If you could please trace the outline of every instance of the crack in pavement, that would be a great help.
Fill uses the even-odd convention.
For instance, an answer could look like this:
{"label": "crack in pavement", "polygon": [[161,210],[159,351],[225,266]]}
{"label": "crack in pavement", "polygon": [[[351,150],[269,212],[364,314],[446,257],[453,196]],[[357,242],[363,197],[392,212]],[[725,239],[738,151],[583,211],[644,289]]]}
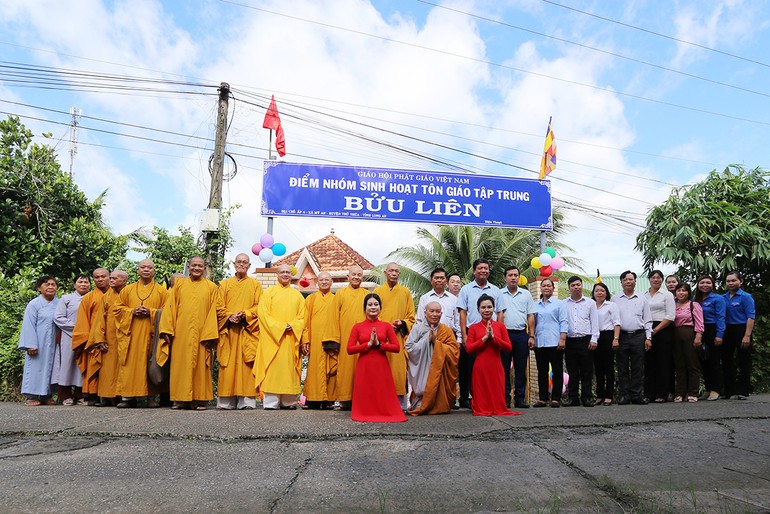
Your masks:
{"label": "crack in pavement", "polygon": [[295,470],[294,476],[290,479],[289,483],[283,493],[278,497],[273,500],[270,504],[269,512],[273,514],[276,510],[281,500],[289,495],[290,491],[303,472],[308,468],[312,461],[313,458],[312,455],[305,459],[303,463],[296,467]]}
{"label": "crack in pavement", "polygon": [[72,452],[94,447],[110,441],[110,438],[83,437],[67,437],[62,445],[62,440],[61,436],[43,436],[45,437],[17,441],[17,444],[7,446],[0,451],[0,460],[41,455],[48,455],[52,454]]}
{"label": "crack in pavement", "polygon": [[723,420],[718,420],[714,423],[723,428],[727,431],[727,436],[728,446],[735,447],[735,435],[736,431],[734,427]]}

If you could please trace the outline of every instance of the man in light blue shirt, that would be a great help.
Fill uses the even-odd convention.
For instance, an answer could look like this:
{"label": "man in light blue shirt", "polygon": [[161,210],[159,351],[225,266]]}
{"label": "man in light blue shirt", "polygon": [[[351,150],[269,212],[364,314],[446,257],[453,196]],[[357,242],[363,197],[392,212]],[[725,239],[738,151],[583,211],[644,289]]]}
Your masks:
{"label": "man in light blue shirt", "polygon": [[501,351],[501,359],[506,381],[506,405],[510,407],[511,378],[510,374],[511,364],[513,361],[514,373],[514,406],[518,408],[529,408],[525,397],[526,379],[526,370],[530,351],[528,341],[534,341],[534,323],[535,303],[529,291],[518,287],[520,272],[516,266],[508,266],[504,272],[506,287],[501,290],[501,305],[504,311],[503,319],[512,345],[512,352]]}
{"label": "man in light blue shirt", "polygon": [[470,385],[474,356],[466,351],[465,347],[468,327],[480,321],[481,317],[478,311],[477,302],[483,293],[494,298],[495,310],[498,314],[497,321],[503,322],[502,304],[499,289],[488,282],[490,267],[489,261],[483,258],[474,260],[473,267],[474,280],[461,288],[457,304],[462,341],[461,339],[459,366],[458,372],[460,385],[460,393],[459,404],[460,408],[470,408],[469,396],[470,392]]}
{"label": "man in light blue shirt", "polygon": [[625,405],[631,403],[642,405],[646,405],[649,401],[642,396],[642,391],[644,376],[645,352],[651,348],[652,322],[649,305],[646,300],[635,292],[637,274],[631,271],[625,271],[620,276],[623,292],[612,297],[611,301],[618,306],[621,325],[619,344],[616,354],[618,377],[618,383],[620,391],[619,405]]}
{"label": "man in light blue shirt", "polygon": [[436,268],[431,273],[431,280],[432,290],[421,296],[417,307],[415,324],[421,323],[425,318],[425,309],[429,303],[436,302],[440,304],[442,308],[442,312],[440,323],[444,324],[451,328],[459,342],[461,338],[459,323],[459,314],[457,310],[457,298],[446,289],[447,285],[447,272],[442,268]]}

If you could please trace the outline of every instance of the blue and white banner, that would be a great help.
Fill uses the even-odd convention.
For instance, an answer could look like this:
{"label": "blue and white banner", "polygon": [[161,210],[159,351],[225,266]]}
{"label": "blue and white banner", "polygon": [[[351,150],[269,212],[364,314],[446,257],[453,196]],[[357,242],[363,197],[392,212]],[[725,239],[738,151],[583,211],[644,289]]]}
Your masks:
{"label": "blue and white banner", "polygon": [[550,181],[467,174],[394,169],[293,163],[276,161],[265,161],[262,205],[261,214],[268,216],[292,216],[373,220],[437,224],[490,226],[544,230],[552,230]]}

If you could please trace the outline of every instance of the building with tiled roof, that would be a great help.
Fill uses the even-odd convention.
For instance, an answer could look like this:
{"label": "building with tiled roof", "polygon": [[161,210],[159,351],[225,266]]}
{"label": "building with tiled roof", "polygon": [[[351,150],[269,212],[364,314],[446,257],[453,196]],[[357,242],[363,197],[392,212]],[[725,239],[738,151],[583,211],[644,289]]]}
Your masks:
{"label": "building with tiled roof", "polygon": [[[296,277],[300,291],[314,292],[317,288],[316,276],[323,271],[329,272],[333,279],[332,291],[336,291],[346,286],[348,270],[351,266],[358,265],[363,269],[365,277],[375,267],[371,262],[335,235],[333,229],[330,234],[274,262],[273,266],[288,264],[298,269]],[[372,282],[363,282],[362,287],[372,290],[379,284]]]}

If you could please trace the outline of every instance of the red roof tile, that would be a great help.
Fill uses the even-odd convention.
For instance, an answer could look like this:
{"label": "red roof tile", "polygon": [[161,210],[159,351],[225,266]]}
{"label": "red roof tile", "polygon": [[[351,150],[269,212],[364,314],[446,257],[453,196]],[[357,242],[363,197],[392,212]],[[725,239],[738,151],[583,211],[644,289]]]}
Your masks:
{"label": "red roof tile", "polygon": [[[356,265],[360,266],[363,270],[371,270],[374,266],[372,263],[336,236],[332,234],[330,234],[306,246],[311,258],[321,271],[337,271],[348,270],[351,266]],[[296,265],[304,248],[302,248],[290,254],[275,262],[274,267],[283,264]]]}

